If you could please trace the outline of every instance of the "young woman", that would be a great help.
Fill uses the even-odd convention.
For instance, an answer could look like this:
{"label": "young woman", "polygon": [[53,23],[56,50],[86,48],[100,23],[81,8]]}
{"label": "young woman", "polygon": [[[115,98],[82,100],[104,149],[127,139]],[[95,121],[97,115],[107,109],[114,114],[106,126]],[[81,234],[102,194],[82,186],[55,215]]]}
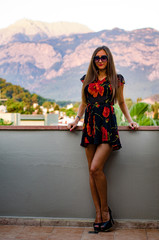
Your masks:
{"label": "young woman", "polygon": [[86,75],[80,79],[83,83],[82,92],[82,100],[76,117],[74,121],[67,126],[70,131],[74,130],[85,111],[85,116],[82,135],[81,146],[85,147],[86,157],[87,157],[90,177],[90,187],[96,211],[96,216],[94,224],[94,230],[99,231],[107,231],[113,226],[113,221],[110,208],[108,207],[107,196],[107,184],[106,177],[103,171],[104,165],[112,151],[120,149],[121,147],[113,104],[117,101],[122,111],[129,123],[129,127],[133,129],[137,129],[137,123],[132,121],[130,114],[124,100],[123,91],[125,81],[124,80],[123,76],[116,73],[113,57],[108,47],[104,46],[97,48],[94,52],[91,59],[88,70]]}

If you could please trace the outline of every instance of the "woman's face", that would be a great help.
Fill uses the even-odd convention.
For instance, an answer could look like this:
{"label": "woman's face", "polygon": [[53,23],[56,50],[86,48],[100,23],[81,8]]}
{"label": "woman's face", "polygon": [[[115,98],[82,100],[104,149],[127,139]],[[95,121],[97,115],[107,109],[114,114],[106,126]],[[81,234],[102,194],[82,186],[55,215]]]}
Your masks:
{"label": "woman's face", "polygon": [[94,59],[95,64],[99,70],[104,70],[106,68],[107,64],[107,56],[106,52],[102,49],[103,50],[98,51]]}

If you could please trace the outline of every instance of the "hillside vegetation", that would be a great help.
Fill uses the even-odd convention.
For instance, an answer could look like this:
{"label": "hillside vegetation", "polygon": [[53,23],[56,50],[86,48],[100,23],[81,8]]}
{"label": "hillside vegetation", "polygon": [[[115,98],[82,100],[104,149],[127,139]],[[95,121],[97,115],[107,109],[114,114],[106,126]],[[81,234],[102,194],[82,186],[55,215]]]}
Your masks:
{"label": "hillside vegetation", "polygon": [[34,111],[33,107],[33,103],[37,103],[40,105],[45,104],[43,103],[47,101],[51,101],[53,102],[54,100],[44,98],[34,93],[32,94],[27,90],[26,89],[21,87],[18,85],[14,85],[8,82],[4,79],[0,78],[0,85],[1,99],[6,99],[8,100],[4,103],[7,107],[7,110],[10,112],[18,112],[28,114],[32,113]]}

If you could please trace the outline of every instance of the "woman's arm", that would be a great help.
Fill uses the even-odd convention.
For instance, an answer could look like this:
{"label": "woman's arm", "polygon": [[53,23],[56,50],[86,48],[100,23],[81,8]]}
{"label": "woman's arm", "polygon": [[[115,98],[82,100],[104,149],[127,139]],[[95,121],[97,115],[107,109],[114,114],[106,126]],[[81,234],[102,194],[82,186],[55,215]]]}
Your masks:
{"label": "woman's arm", "polygon": [[73,122],[68,124],[67,128],[70,129],[71,132],[74,128],[76,128],[78,123],[80,119],[83,115],[85,111],[86,105],[86,104],[81,102],[80,106],[79,107],[77,115],[74,121]]}
{"label": "woman's arm", "polygon": [[118,88],[118,92],[117,97],[118,103],[120,107],[120,108],[128,122],[129,122],[129,127],[133,128],[131,129],[136,129],[138,128],[138,124],[132,120],[131,115],[130,117],[129,111],[125,102],[124,97],[123,91],[124,87],[124,85],[122,85]]}

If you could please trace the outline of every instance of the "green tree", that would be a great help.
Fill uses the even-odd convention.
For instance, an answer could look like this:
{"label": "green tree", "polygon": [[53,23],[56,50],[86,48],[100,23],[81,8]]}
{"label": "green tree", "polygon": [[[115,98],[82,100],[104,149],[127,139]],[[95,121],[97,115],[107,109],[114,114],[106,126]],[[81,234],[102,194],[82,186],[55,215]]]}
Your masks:
{"label": "green tree", "polygon": [[137,103],[141,102],[142,100],[142,98],[140,97],[137,98]]}
{"label": "green tree", "polygon": [[35,109],[34,110],[33,106],[25,105],[25,102],[24,105],[24,114],[32,114],[33,113]]}
{"label": "green tree", "polygon": [[[139,126],[157,126],[158,122],[156,121],[152,118],[146,116],[146,112],[152,111],[151,110],[151,106],[148,104],[143,102],[139,102],[137,103],[132,105],[129,111],[131,116],[133,120],[139,124]],[[118,126],[123,126],[128,125],[128,123],[126,119],[125,119],[123,114],[121,110],[118,105],[115,105],[114,107],[116,115],[117,121]]]}
{"label": "green tree", "polygon": [[123,120],[123,114],[118,104],[115,104],[114,107],[116,117],[118,126],[122,126],[124,121]]}
{"label": "green tree", "polygon": [[80,102],[76,102],[73,106],[73,111],[77,113],[75,114],[77,114],[79,108]]}
{"label": "green tree", "polygon": [[60,112],[66,112],[67,109],[63,107],[61,109],[60,107]]}
{"label": "green tree", "polygon": [[32,94],[31,99],[32,99],[32,103],[38,103],[38,95],[36,94]]}
{"label": "green tree", "polygon": [[154,113],[154,119],[159,119],[159,113],[158,115],[159,107],[159,103],[157,102],[154,103],[156,104],[151,105],[151,107]]}
{"label": "green tree", "polygon": [[133,116],[133,119],[137,120],[142,118],[144,116],[145,112],[149,110],[150,106],[149,104],[142,102],[141,102],[134,104],[130,109],[130,114],[132,118]]}
{"label": "green tree", "polygon": [[155,126],[157,125],[155,121],[151,118],[146,116],[145,112],[150,112],[151,110],[151,106],[148,104],[143,102],[139,102],[135,104],[131,107],[130,112],[130,114],[133,120],[137,122],[139,125],[140,126]]}
{"label": "green tree", "polygon": [[154,119],[149,117],[143,116],[143,117],[137,120],[137,121],[140,127],[141,126],[157,126],[157,124],[155,120]]}
{"label": "green tree", "polygon": [[6,97],[8,98],[12,98],[13,92],[13,88],[10,84],[10,86],[7,86],[4,93],[5,93]]}
{"label": "green tree", "polygon": [[51,102],[47,101],[42,104],[42,105],[45,109],[46,107],[48,111],[51,107],[52,106]]}
{"label": "green tree", "polygon": [[23,102],[17,102],[12,99],[9,99],[6,104],[7,104],[7,111],[11,113],[19,113],[23,114],[24,112],[24,106]]}
{"label": "green tree", "polygon": [[[11,102],[5,103],[10,111],[17,111],[15,110],[16,108],[19,112],[23,112],[21,108],[24,107],[24,113],[29,114],[33,112],[34,111],[33,106],[32,108],[33,103],[37,103],[40,105],[47,101],[49,102],[53,102],[54,101],[50,99],[46,99],[34,93],[32,94],[27,90],[17,85],[14,85],[10,83],[6,82],[6,80],[1,78],[0,77],[0,82],[1,98],[13,99],[13,102]],[[9,104],[11,104],[13,105],[9,107]],[[18,102],[21,102],[21,104],[16,103]]]}
{"label": "green tree", "polygon": [[158,127],[159,125],[159,119],[156,119],[155,121],[157,125]]}
{"label": "green tree", "polygon": [[76,112],[74,112],[73,108],[69,108],[71,109],[66,110],[66,115],[70,117],[72,116],[76,116]]}
{"label": "green tree", "polygon": [[128,108],[129,110],[133,104],[133,102],[131,98],[126,98],[125,101]]}
{"label": "green tree", "polygon": [[37,110],[37,114],[42,114],[43,112],[39,105],[38,105],[35,110]]}
{"label": "green tree", "polygon": [[56,104],[54,108],[54,111],[58,110],[56,111],[60,110],[60,108],[58,104]]}
{"label": "green tree", "polygon": [[0,89],[3,89],[6,85],[6,80],[1,78],[0,79]]}

